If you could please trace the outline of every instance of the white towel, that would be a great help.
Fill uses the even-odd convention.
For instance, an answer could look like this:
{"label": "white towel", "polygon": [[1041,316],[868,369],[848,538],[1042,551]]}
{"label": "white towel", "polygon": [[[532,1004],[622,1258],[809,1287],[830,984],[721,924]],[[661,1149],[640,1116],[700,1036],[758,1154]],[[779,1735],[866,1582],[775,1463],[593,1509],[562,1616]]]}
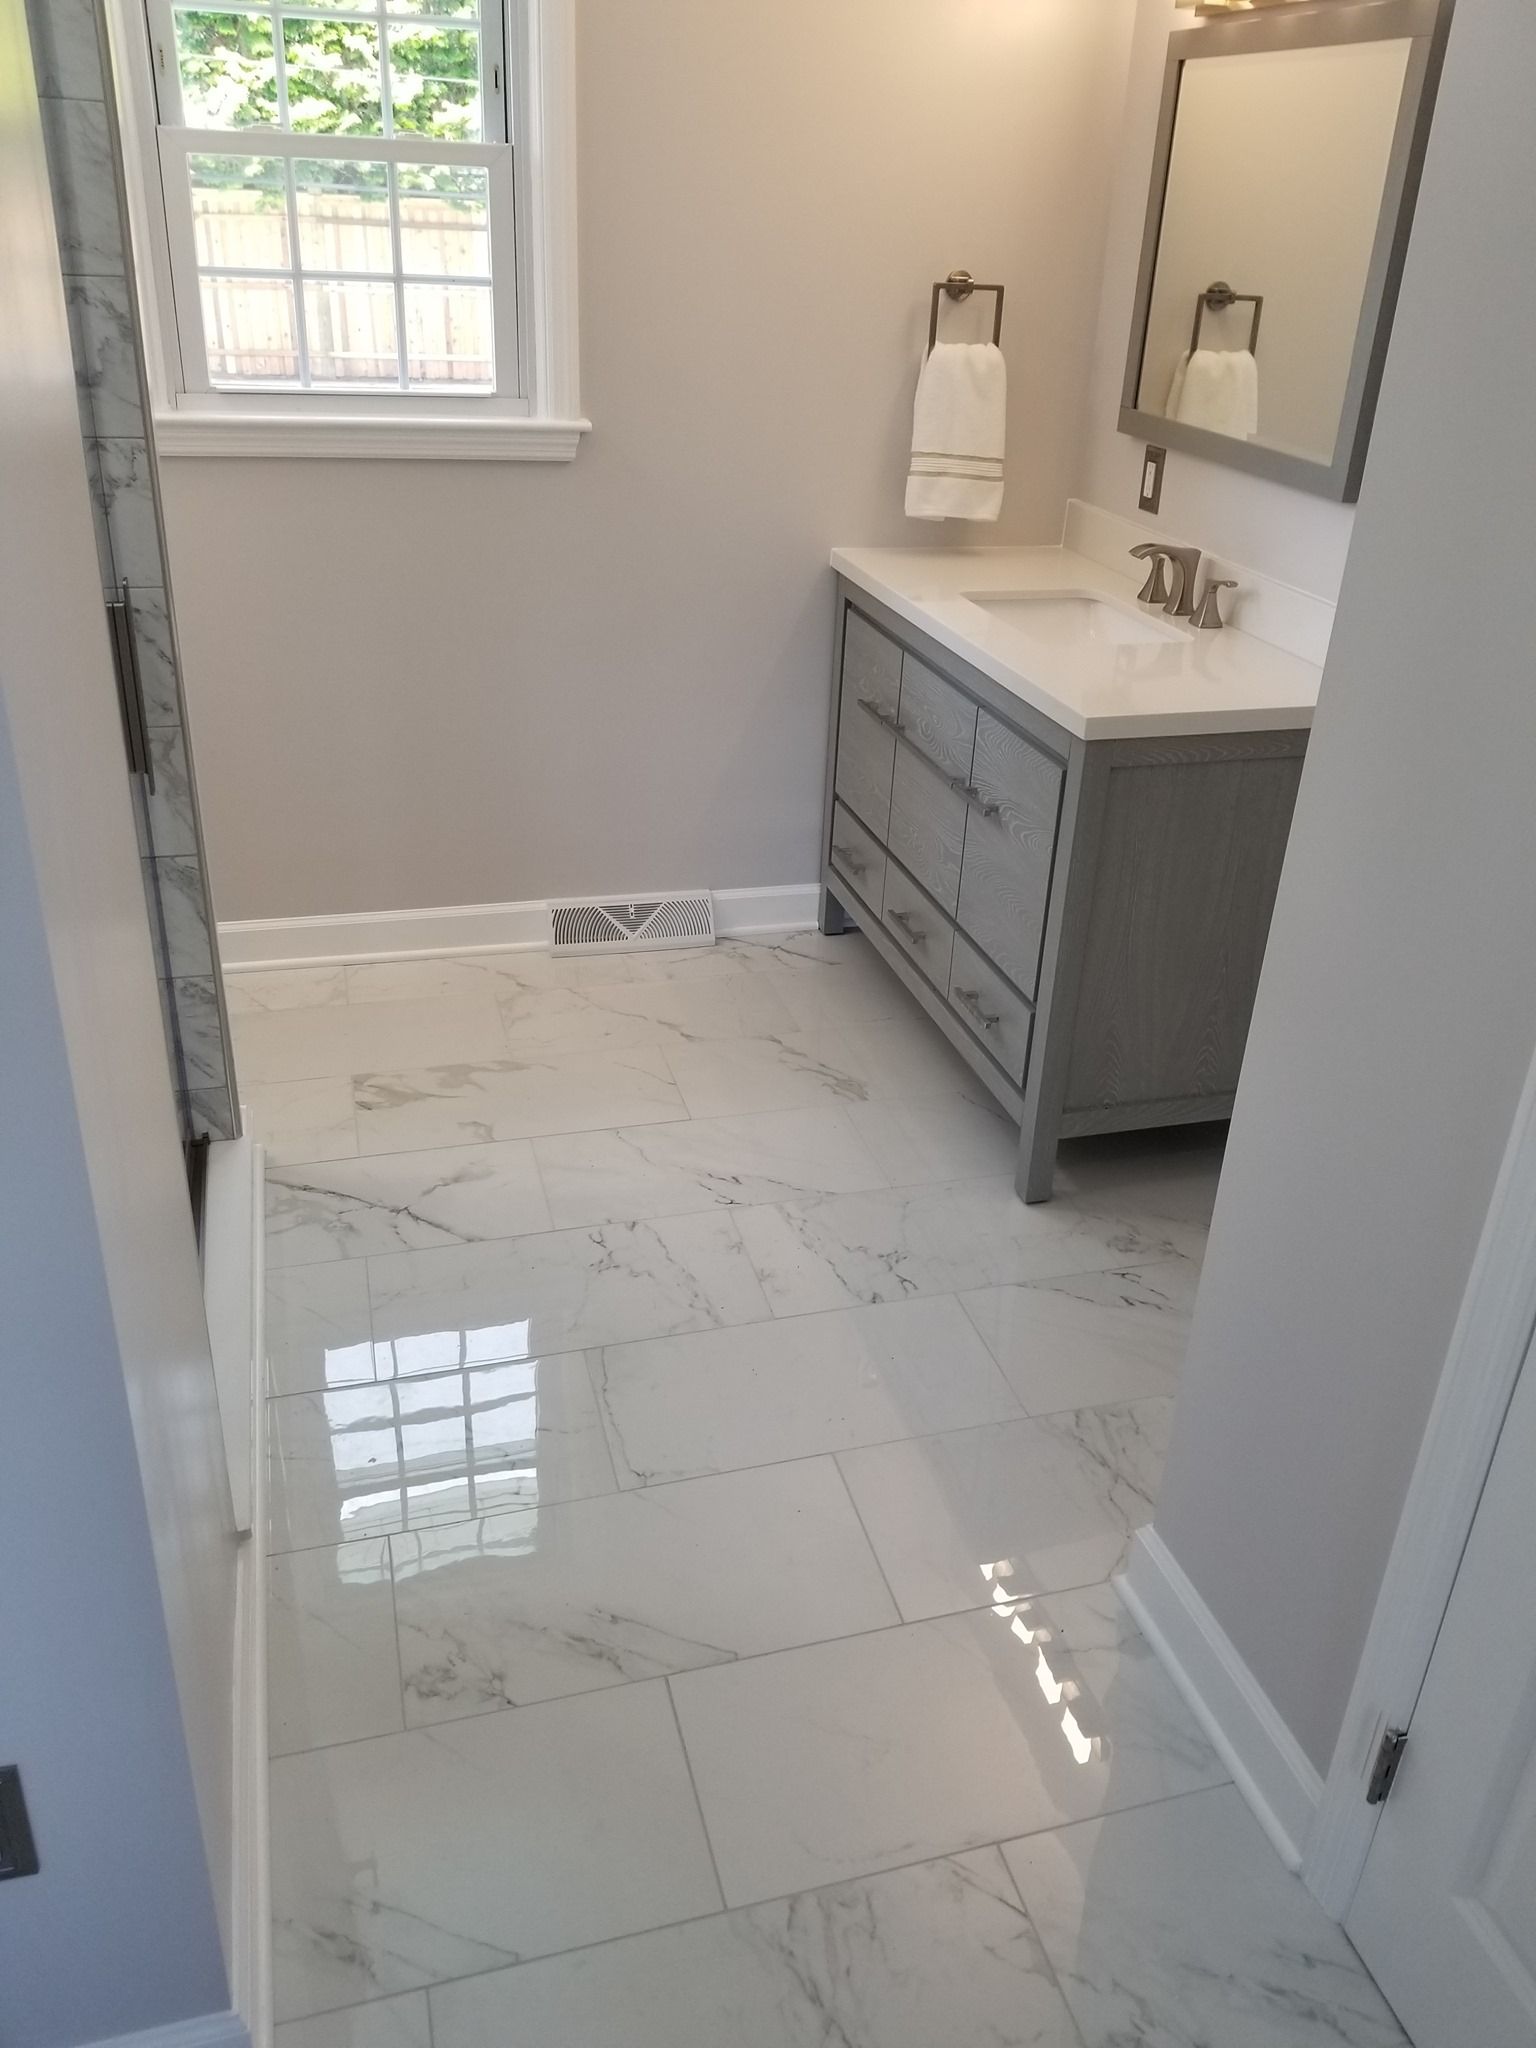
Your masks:
{"label": "white towel", "polygon": [[1172,377],[1164,416],[1237,438],[1252,438],[1258,427],[1258,388],[1256,360],[1250,351],[1198,350],[1182,354]]}
{"label": "white towel", "polygon": [[939,343],[930,351],[920,371],[915,399],[911,464],[905,499],[906,516],[926,520],[959,519],[995,521],[1001,512],[1006,424],[1006,364],[995,344]]}

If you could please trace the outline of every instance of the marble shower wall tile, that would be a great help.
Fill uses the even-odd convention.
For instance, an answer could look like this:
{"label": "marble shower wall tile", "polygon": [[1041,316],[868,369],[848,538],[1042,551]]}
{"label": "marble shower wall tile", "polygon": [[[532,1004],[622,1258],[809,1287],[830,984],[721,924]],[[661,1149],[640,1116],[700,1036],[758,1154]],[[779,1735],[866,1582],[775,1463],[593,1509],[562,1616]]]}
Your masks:
{"label": "marble shower wall tile", "polygon": [[150,456],[144,439],[126,436],[114,438],[98,438],[95,444],[96,475],[103,502],[113,554],[114,584],[126,579],[131,586],[155,584],[164,576],[159,527],[152,489]]}
{"label": "marble shower wall tile", "polygon": [[793,1315],[920,1294],[960,1291],[1180,1256],[1202,1234],[1174,1223],[1149,1225],[1085,1214],[1063,1200],[1028,1208],[1018,1199],[1010,1177],[792,1201],[741,1213],[741,1232],[776,1315]]}
{"label": "marble shower wall tile", "polygon": [[789,1326],[775,1322],[656,1341],[611,1345],[590,1361],[621,1488],[811,1456],[889,1440],[1017,1418],[1023,1411],[954,1300],[936,1299],[807,1317]]}
{"label": "marble shower wall tile", "polygon": [[215,985],[210,977],[185,977],[172,982],[171,988],[188,1083],[194,1090],[227,1091],[223,1036]]}
{"label": "marble shower wall tile", "polygon": [[177,685],[174,642],[164,588],[140,585],[130,588],[141,689],[144,699],[146,723],[150,729],[182,725],[184,719]]}
{"label": "marble shower wall tile", "polygon": [[212,945],[208,920],[208,905],[201,869],[196,859],[173,856],[154,859],[153,864],[166,929],[171,971],[177,980],[188,976],[209,978],[213,971]]}
{"label": "marble shower wall tile", "polygon": [[[988,1848],[435,1988],[429,1995],[435,2048],[681,2048],[681,2043],[733,2048],[937,2048],[1081,2048],[1076,2031],[1041,1946],[1015,1895],[997,1850]],[[417,2044],[347,2039],[296,2044],[294,2048],[417,2048]]]}
{"label": "marble shower wall tile", "polygon": [[1235,1788],[1224,1787],[1006,1844],[1003,1851],[1088,2048],[1116,2048],[1131,2040],[1148,2048],[1185,2048],[1208,2041],[1226,2048],[1407,2048],[1406,2038],[1343,1934],[1279,1860]]}
{"label": "marble shower wall tile", "polygon": [[1227,1774],[1160,1668],[1135,1652],[1104,1650],[1092,1673],[1057,1640],[1072,1609],[1068,1602],[1021,1602],[682,1674],[670,1683],[727,1902],[740,1905],[985,1844],[1002,1834],[1022,1834],[1223,1782]]}
{"label": "marble shower wall tile", "polygon": [[766,1320],[767,1306],[731,1215],[711,1213],[388,1255],[368,1261],[376,1340],[448,1340],[471,1356],[513,1358]]}
{"label": "marble shower wall tile", "polygon": [[154,788],[148,795],[148,818],[152,844],[157,855],[182,857],[195,861],[199,856],[193,794],[182,730],[175,726],[162,726],[149,731],[149,749],[153,770]]}
{"label": "marble shower wall tile", "polygon": [[70,277],[121,277],[124,273],[123,245],[106,111],[99,86],[90,98],[44,99],[41,104],[62,270]]}
{"label": "marble shower wall tile", "polygon": [[1135,1531],[1151,1520],[1167,1448],[1172,1403],[1154,1399],[1132,1405],[961,1431],[840,1454],[838,1461],[904,1619],[912,1620],[1105,1579],[1124,1566]]}
{"label": "marble shower wall tile", "polygon": [[103,69],[93,0],[31,0],[27,10],[38,90],[41,98],[103,99],[104,95]]}
{"label": "marble shower wall tile", "polygon": [[333,1162],[272,1166],[267,1176],[266,1227],[269,1264],[280,1267],[359,1258],[395,1251],[472,1243],[549,1230],[551,1221],[532,1147],[526,1140]]}
{"label": "marble shower wall tile", "polygon": [[722,1904],[665,1685],[657,1682],[278,1759],[272,1770],[272,1830],[285,1849],[273,1872],[276,2018],[282,2021],[715,1912]]}
{"label": "marble shower wall tile", "polygon": [[815,1110],[791,1110],[712,1120],[692,1120],[616,1130],[558,1135],[534,1140],[533,1149],[557,1225],[623,1221],[696,1209],[758,1205],[802,1194],[851,1191],[883,1185],[883,1177],[842,1110],[831,1106]]}
{"label": "marble shower wall tile", "polygon": [[825,1458],[590,1499],[391,1539],[407,1723],[419,1725],[707,1666],[797,1644],[893,1625],[899,1618],[834,1464]]}
{"label": "marble shower wall tile", "polygon": [[233,1100],[227,1087],[189,1090],[188,1109],[194,1137],[206,1136],[212,1139],[231,1138],[238,1135]]}
{"label": "marble shower wall tile", "polygon": [[95,437],[144,436],[144,416],[139,378],[136,335],[126,279],[120,276],[97,276],[66,279],[66,294],[78,381],[86,395]]}

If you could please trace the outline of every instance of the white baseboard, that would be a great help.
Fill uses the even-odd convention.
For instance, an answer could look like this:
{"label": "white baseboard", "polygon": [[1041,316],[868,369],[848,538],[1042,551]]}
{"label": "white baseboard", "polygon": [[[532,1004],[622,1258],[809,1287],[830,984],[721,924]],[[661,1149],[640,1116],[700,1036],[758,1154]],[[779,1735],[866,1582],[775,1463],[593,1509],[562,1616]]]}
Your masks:
{"label": "white baseboard", "polygon": [[91,2044],[91,2048],[251,2048],[250,2039],[244,2022],[236,2012],[228,2011],[208,2014]]}
{"label": "white baseboard", "polygon": [[1322,1779],[1206,1604],[1152,1526],[1139,1531],[1126,1573],[1115,1582],[1121,1597],[1147,1637],[1288,1868],[1297,1870],[1323,1788]]}
{"label": "white baseboard", "polygon": [[[548,902],[537,900],[519,903],[483,904],[404,911],[220,923],[219,936],[222,964],[226,971],[546,947],[551,939]],[[816,923],[818,887],[811,884],[712,891],[717,933],[723,937],[761,935],[807,929]]]}

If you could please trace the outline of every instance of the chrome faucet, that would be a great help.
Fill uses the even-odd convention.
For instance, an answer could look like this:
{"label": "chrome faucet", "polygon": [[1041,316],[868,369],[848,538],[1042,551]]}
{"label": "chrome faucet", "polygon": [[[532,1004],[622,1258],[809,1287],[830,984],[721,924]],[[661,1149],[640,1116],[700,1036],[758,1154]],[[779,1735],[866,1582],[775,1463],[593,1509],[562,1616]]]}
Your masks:
{"label": "chrome faucet", "polygon": [[1163,571],[1167,552],[1157,543],[1148,542],[1130,549],[1132,558],[1149,561],[1150,565],[1147,577],[1136,597],[1139,602],[1161,605],[1166,603],[1169,594]]}

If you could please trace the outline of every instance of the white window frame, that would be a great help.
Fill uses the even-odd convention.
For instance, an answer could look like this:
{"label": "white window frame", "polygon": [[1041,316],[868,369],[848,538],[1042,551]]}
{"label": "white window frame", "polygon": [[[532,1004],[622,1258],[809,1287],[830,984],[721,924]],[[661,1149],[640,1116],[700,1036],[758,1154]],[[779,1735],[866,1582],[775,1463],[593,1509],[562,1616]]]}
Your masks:
{"label": "white window frame", "polygon": [[[155,36],[143,0],[106,0],[116,76],[130,219],[139,260],[138,284],[157,450],[163,457],[334,457],[570,461],[590,427],[580,408],[577,300],[574,0],[483,0],[505,8],[515,241],[515,293],[497,288],[496,315],[515,317],[519,391],[482,394],[209,390],[202,361],[184,375],[182,354],[200,344],[200,332],[177,322],[171,237],[189,232],[190,216],[167,196],[155,86]],[[370,138],[366,146],[316,136],[314,154],[430,160],[430,137]],[[198,132],[188,149],[260,153],[260,130]]]}

